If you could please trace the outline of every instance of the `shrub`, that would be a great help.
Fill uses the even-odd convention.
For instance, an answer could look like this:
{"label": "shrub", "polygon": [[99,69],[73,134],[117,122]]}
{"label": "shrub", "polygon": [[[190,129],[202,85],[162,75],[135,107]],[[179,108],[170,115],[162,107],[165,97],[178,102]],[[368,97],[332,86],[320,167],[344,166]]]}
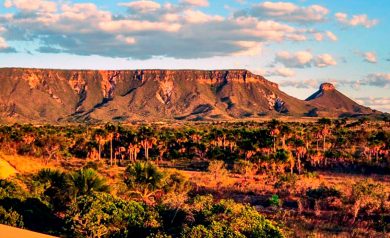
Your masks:
{"label": "shrub", "polygon": [[148,204],[154,204],[157,197],[159,193],[162,193],[162,189],[164,176],[164,173],[159,170],[156,166],[148,162],[138,162],[131,165],[126,168],[124,176],[124,181],[127,186],[131,189],[130,195],[134,196],[140,199],[144,202]]}
{"label": "shrub", "polygon": [[324,186],[325,185],[321,185],[320,187],[313,189],[311,188],[306,191],[306,195],[309,199],[318,200],[325,199],[329,197],[335,197],[339,198],[341,195],[341,193],[336,189]]}
{"label": "shrub", "polygon": [[209,237],[211,238],[218,237],[283,237],[282,232],[269,221],[257,212],[256,209],[250,206],[236,203],[232,200],[222,200],[217,203],[212,203],[212,197],[208,196],[206,197],[199,197],[194,199],[194,206],[190,208],[194,218],[193,226],[186,227],[182,233],[182,237]]}
{"label": "shrub", "polygon": [[27,193],[19,186],[13,182],[6,180],[0,179],[0,199],[7,198],[17,198],[21,200],[23,200],[27,197]]}
{"label": "shrub", "polygon": [[158,189],[161,185],[162,180],[164,176],[162,172],[154,164],[147,162],[138,162],[131,165],[126,168],[125,174],[124,181],[129,188],[133,189],[140,186],[144,189],[153,190]]}
{"label": "shrub", "polygon": [[93,169],[89,168],[85,169],[83,169],[73,173],[69,175],[69,178],[71,183],[73,196],[76,197],[93,193],[94,192],[108,192],[109,190],[109,186],[107,185],[105,180],[99,176],[97,172]]}
{"label": "shrub", "polygon": [[243,160],[238,160],[234,165],[233,171],[236,173],[243,175],[247,177],[253,177],[257,172],[257,166],[249,161]]}
{"label": "shrub", "polygon": [[272,195],[269,199],[268,201],[270,206],[274,206],[279,207],[282,205],[282,201],[280,199],[278,195]]}
{"label": "shrub", "polygon": [[353,214],[353,223],[358,216],[361,209],[374,210],[378,209],[384,202],[388,196],[385,192],[383,185],[374,182],[370,179],[366,179],[368,180],[363,180],[356,183],[352,186],[351,200],[353,204],[352,210]]}
{"label": "shrub", "polygon": [[12,210],[13,209],[8,210],[4,209],[1,205],[0,208],[0,224],[23,228],[24,225],[22,216],[17,212]]}
{"label": "shrub", "polygon": [[209,163],[208,170],[212,177],[214,182],[218,185],[216,186],[220,186],[226,178],[228,174],[228,171],[224,162],[219,160],[214,160]]}
{"label": "shrub", "polygon": [[337,190],[333,188],[327,187],[323,185],[319,187],[314,189],[310,188],[306,191],[306,196],[309,200],[310,201],[314,203],[314,209],[316,216],[320,215],[321,207],[321,202],[325,202],[331,198],[339,198],[341,197],[341,193]]}
{"label": "shrub", "polygon": [[146,237],[151,229],[159,225],[156,219],[157,215],[152,211],[147,210],[146,208],[139,203],[134,201],[126,201],[115,197],[106,193],[94,193],[92,194],[79,197],[77,201],[70,207],[66,214],[66,221],[72,235],[86,237],[126,237],[131,234],[131,237]]}
{"label": "shrub", "polygon": [[48,201],[56,211],[64,211],[67,207],[70,202],[72,197],[71,188],[67,175],[67,174],[58,170],[47,169],[43,169],[38,172],[38,174],[34,176],[34,181],[38,182],[37,186],[43,186],[43,192],[44,200]]}
{"label": "shrub", "polygon": [[278,176],[278,180],[275,184],[274,187],[276,188],[289,189],[295,187],[296,184],[298,180],[298,176],[294,174],[282,174]]}

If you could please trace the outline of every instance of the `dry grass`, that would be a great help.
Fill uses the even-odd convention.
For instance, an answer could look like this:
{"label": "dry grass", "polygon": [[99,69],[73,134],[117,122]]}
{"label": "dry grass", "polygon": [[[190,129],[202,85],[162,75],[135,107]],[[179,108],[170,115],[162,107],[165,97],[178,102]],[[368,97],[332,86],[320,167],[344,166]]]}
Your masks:
{"label": "dry grass", "polygon": [[5,179],[15,174],[16,174],[16,172],[15,168],[12,167],[8,162],[0,158],[0,179]]}
{"label": "dry grass", "polygon": [[0,237],[7,238],[56,238],[53,236],[51,236],[40,233],[30,231],[22,229],[16,228],[10,226],[2,225],[0,223]]}
{"label": "dry grass", "polygon": [[25,174],[26,173],[34,173],[38,171],[43,168],[59,168],[58,164],[54,161],[50,162],[47,164],[45,164],[43,159],[40,159],[26,156],[14,155],[8,155],[2,152],[0,152],[0,159],[1,159],[5,161],[16,170],[17,173]]}
{"label": "dry grass", "polygon": [[[300,192],[305,191],[309,188],[316,188],[322,185],[335,188],[348,196],[351,189],[351,185],[363,179],[370,178],[377,182],[382,184],[386,193],[390,193],[390,176],[386,175],[373,175],[369,176],[328,172],[318,172],[317,176],[300,175],[294,185],[288,188],[286,194],[280,193],[281,188],[275,188],[275,184],[278,180],[277,176],[265,175],[247,176],[230,173],[220,176],[209,172],[187,171],[179,171],[183,174],[195,185],[192,192],[202,194],[211,193],[218,199],[233,199],[238,202],[249,203],[257,207],[258,210],[269,218],[279,221],[284,225],[284,229],[292,231],[288,237],[352,237],[351,234],[354,233],[353,237],[379,237],[380,233],[369,228],[371,226],[362,226],[350,227],[347,223],[343,224],[340,219],[345,211],[321,211],[321,216],[315,216],[312,210],[306,206],[303,213],[298,213],[297,208],[290,204],[297,201],[301,195]],[[81,168],[86,165],[87,161],[79,159],[68,159],[59,163],[52,161],[46,165],[43,160],[31,157],[12,155],[6,155],[0,151],[0,173],[2,166],[1,161],[17,172],[21,174],[27,174],[36,172],[43,168],[47,168],[60,169],[66,171],[74,171]],[[98,171],[107,181],[113,194],[121,195],[126,188],[123,182],[123,173],[125,168],[115,166],[111,167],[104,163],[100,163]],[[283,207],[278,209],[267,207],[268,199],[274,194],[278,194],[284,203]],[[172,169],[165,168],[166,172],[172,171]]]}

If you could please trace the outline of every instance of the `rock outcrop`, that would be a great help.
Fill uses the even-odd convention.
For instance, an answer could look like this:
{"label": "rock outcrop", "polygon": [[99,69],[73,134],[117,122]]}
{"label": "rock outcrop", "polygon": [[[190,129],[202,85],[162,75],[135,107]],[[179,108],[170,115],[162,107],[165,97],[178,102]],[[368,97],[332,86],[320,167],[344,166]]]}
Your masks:
{"label": "rock outcrop", "polygon": [[[3,68],[0,72],[0,116],[3,120],[35,122],[90,121],[120,121],[143,120],[203,120],[251,118],[267,115],[286,115],[303,116],[314,109],[322,112],[323,108],[319,102],[303,101],[290,96],[279,90],[278,85],[246,70],[117,70],[113,71],[97,70],[59,70],[37,69]],[[320,89],[321,93],[331,91],[333,86],[323,84]],[[341,109],[336,113],[344,113]]]}
{"label": "rock outcrop", "polygon": [[310,115],[322,116],[335,117],[344,117],[364,115],[368,115],[377,113],[377,112],[367,107],[358,104],[337,90],[333,84],[329,83],[322,83],[318,91],[305,100],[309,102],[316,108],[309,112]]}

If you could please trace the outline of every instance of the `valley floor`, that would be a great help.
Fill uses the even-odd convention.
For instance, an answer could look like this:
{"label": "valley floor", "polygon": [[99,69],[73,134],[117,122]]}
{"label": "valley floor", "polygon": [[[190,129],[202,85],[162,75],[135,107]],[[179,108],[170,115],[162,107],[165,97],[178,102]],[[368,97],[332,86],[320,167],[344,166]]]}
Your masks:
{"label": "valley floor", "polygon": [[[359,181],[369,178],[378,183],[382,184],[387,195],[390,191],[390,175],[364,175],[329,172],[314,172],[297,175],[290,181],[281,181],[281,176],[268,174],[258,175],[243,175],[231,173],[225,174],[212,174],[206,171],[192,171],[181,168],[180,172],[192,182],[194,189],[190,193],[194,195],[202,195],[211,194],[217,199],[232,199],[238,202],[252,205],[262,214],[279,224],[283,229],[288,237],[389,237],[385,230],[389,228],[389,214],[379,217],[375,216],[358,218],[354,224],[348,214],[350,207],[341,205],[341,201],[336,201],[329,207],[315,211],[311,204],[301,200],[304,191],[321,186],[331,187],[348,194],[351,189],[351,185]],[[1,162],[11,168],[19,175],[33,173],[43,168],[60,168],[65,171],[73,171],[84,166],[87,161],[79,159],[70,159],[61,162],[51,161],[46,165],[42,159],[22,156],[12,156],[0,153]],[[114,167],[104,166],[98,170],[108,181],[113,189],[112,193],[121,194],[121,189],[117,184],[122,178],[125,167]],[[270,206],[269,202],[271,197],[276,195],[281,203],[276,206]],[[180,163],[173,165],[169,163],[163,163],[164,170],[177,170],[171,167],[180,167]],[[15,177],[14,173],[7,176]]]}

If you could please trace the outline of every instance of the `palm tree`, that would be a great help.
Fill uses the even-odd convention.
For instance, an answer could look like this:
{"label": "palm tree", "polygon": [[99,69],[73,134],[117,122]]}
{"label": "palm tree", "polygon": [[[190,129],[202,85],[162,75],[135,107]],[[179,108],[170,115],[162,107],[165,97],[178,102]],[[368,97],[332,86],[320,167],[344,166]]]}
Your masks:
{"label": "palm tree", "polygon": [[273,129],[272,129],[270,133],[273,138],[273,148],[275,154],[276,151],[276,139],[280,133],[280,130],[277,128]]}
{"label": "palm tree", "polygon": [[297,163],[298,173],[301,174],[301,168],[302,170],[301,162],[301,158],[302,158],[306,155],[307,151],[307,150],[304,146],[300,146],[296,149]]}
{"label": "palm tree", "polygon": [[67,205],[70,201],[70,185],[66,174],[58,170],[46,169],[41,169],[35,177],[35,180],[39,181],[40,183],[44,184],[44,195],[49,199],[49,203],[53,205],[54,210],[59,211],[66,210]]}
{"label": "palm tree", "polygon": [[330,130],[328,128],[326,124],[323,129],[320,132],[323,139],[323,153],[325,153],[326,145],[326,137],[330,134]]}
{"label": "palm tree", "polygon": [[106,140],[110,141],[110,166],[114,165],[113,164],[113,144],[114,134],[112,133],[108,133],[106,137]]}
{"label": "palm tree", "polygon": [[289,139],[290,135],[291,137],[292,129],[287,125],[283,125],[281,128],[280,134],[281,133],[282,135],[282,147],[285,148],[286,148],[286,139]]}
{"label": "palm tree", "polygon": [[153,148],[153,145],[156,144],[157,140],[156,138],[147,138],[149,139],[145,139],[140,142],[140,144],[144,150],[145,154],[145,158],[146,158],[148,162],[149,158],[149,149]]}
{"label": "palm tree", "polygon": [[99,129],[97,130],[96,131],[94,137],[98,144],[98,159],[101,160],[101,156],[102,148],[106,143],[107,142],[106,137],[107,136],[106,131],[102,130],[103,129]]}
{"label": "palm tree", "polygon": [[130,143],[128,147],[128,152],[130,161],[132,162],[136,162],[137,160],[137,156],[140,151],[140,146],[138,144],[134,144]]}
{"label": "palm tree", "polygon": [[159,153],[159,158],[157,159],[158,163],[163,161],[163,157],[164,155],[168,150],[168,148],[165,142],[160,142],[157,147],[158,147]]}
{"label": "palm tree", "polygon": [[156,196],[160,192],[162,192],[161,188],[162,186],[162,182],[164,175],[156,166],[148,162],[138,162],[131,165],[126,168],[124,176],[124,182],[131,190],[130,194],[138,197],[144,202],[148,204],[153,204]]}
{"label": "palm tree", "polygon": [[107,192],[109,191],[109,187],[106,183],[104,179],[100,177],[96,171],[90,168],[86,169],[82,169],[74,173],[69,176],[71,186],[72,186],[74,197],[75,198],[79,196],[91,194],[93,192]]}

